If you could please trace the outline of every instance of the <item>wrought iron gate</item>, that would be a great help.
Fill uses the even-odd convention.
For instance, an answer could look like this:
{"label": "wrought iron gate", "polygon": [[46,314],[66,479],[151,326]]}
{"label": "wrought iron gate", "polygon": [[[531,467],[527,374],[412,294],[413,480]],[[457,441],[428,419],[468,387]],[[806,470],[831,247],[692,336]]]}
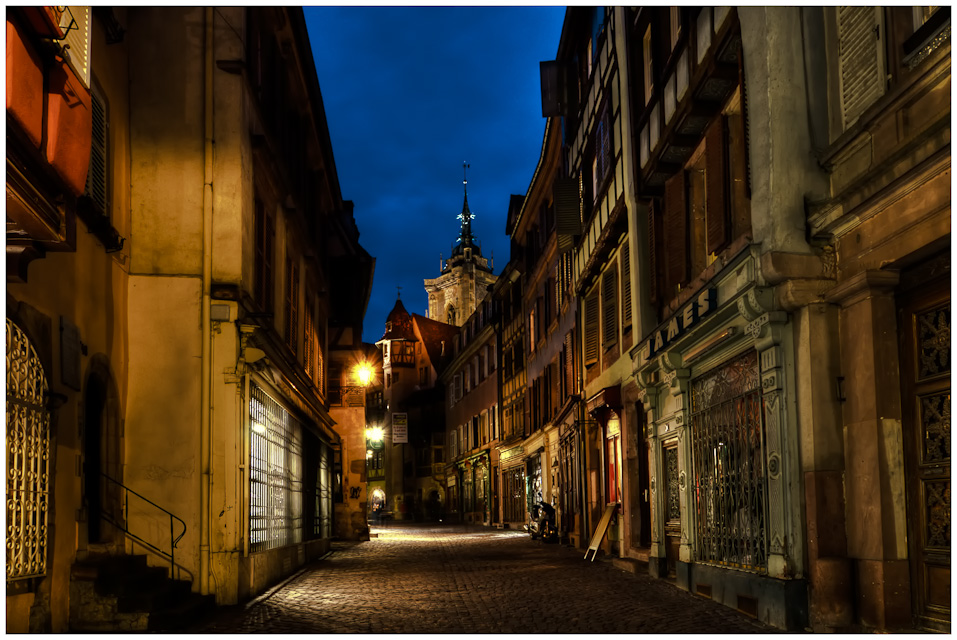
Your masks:
{"label": "wrought iron gate", "polygon": [[8,317],[7,321],[6,392],[7,503],[6,520],[7,547],[6,564],[8,581],[45,575],[46,569],[49,481],[49,443],[50,415],[45,406],[48,384],[36,351],[25,334]]}

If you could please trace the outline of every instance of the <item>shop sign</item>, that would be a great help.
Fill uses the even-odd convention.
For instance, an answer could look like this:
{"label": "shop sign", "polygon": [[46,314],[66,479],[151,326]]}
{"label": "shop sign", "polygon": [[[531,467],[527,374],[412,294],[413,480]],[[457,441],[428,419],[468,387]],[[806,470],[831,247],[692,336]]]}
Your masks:
{"label": "shop sign", "polygon": [[392,425],[393,443],[396,444],[409,442],[408,437],[408,418],[407,413],[392,413]]}
{"label": "shop sign", "polygon": [[451,476],[447,476],[447,485],[448,487],[452,487],[456,486],[457,482],[457,476],[453,475],[449,475]]}
{"label": "shop sign", "polygon": [[675,314],[666,325],[662,326],[649,338],[646,359],[650,359],[656,355],[669,344],[677,339],[715,309],[717,298],[717,291],[714,287],[702,291],[694,300],[687,303],[680,313]]}

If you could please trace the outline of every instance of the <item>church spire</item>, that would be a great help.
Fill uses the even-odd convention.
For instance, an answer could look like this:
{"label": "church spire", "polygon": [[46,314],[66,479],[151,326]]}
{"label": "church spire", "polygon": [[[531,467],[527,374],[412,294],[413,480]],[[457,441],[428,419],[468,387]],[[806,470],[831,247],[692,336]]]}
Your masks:
{"label": "church spire", "polygon": [[464,177],[463,181],[464,189],[464,200],[462,213],[458,216],[462,223],[461,233],[459,239],[459,243],[471,246],[473,243],[473,238],[471,230],[471,221],[475,217],[470,211],[467,198],[467,171],[471,164],[463,163],[463,171]]}

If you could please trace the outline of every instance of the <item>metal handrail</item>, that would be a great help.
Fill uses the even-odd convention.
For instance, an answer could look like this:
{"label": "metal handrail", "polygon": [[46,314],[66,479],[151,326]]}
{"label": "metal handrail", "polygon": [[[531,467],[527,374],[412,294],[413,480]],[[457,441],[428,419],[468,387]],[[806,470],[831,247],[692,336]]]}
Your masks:
{"label": "metal handrail", "polygon": [[[101,476],[126,492],[135,496],[152,506],[168,515],[170,519],[170,552],[166,552],[129,530],[129,496],[123,502],[123,522],[118,522],[114,514],[103,511],[101,515],[115,526],[131,537],[163,556],[168,557],[171,563],[171,578],[174,577],[175,567],[175,549],[178,543],[184,536],[187,529],[185,521],[142,495],[109,476],[101,471]],[[182,531],[176,537],[174,520],[179,522],[182,526]]]}

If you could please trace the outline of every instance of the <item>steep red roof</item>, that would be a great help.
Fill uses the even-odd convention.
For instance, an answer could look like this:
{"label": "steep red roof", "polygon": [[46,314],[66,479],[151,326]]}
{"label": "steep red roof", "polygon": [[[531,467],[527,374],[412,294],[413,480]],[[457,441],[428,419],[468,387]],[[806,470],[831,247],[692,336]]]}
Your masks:
{"label": "steep red roof", "polygon": [[418,314],[411,314],[428,354],[430,361],[439,376],[452,357],[453,341],[454,337],[460,333],[460,327],[433,320]]}
{"label": "steep red roof", "polygon": [[385,332],[380,340],[404,340],[415,341],[416,339],[412,324],[412,317],[405,308],[402,303],[401,299],[397,299],[396,303],[393,309],[389,314],[387,318]]}

